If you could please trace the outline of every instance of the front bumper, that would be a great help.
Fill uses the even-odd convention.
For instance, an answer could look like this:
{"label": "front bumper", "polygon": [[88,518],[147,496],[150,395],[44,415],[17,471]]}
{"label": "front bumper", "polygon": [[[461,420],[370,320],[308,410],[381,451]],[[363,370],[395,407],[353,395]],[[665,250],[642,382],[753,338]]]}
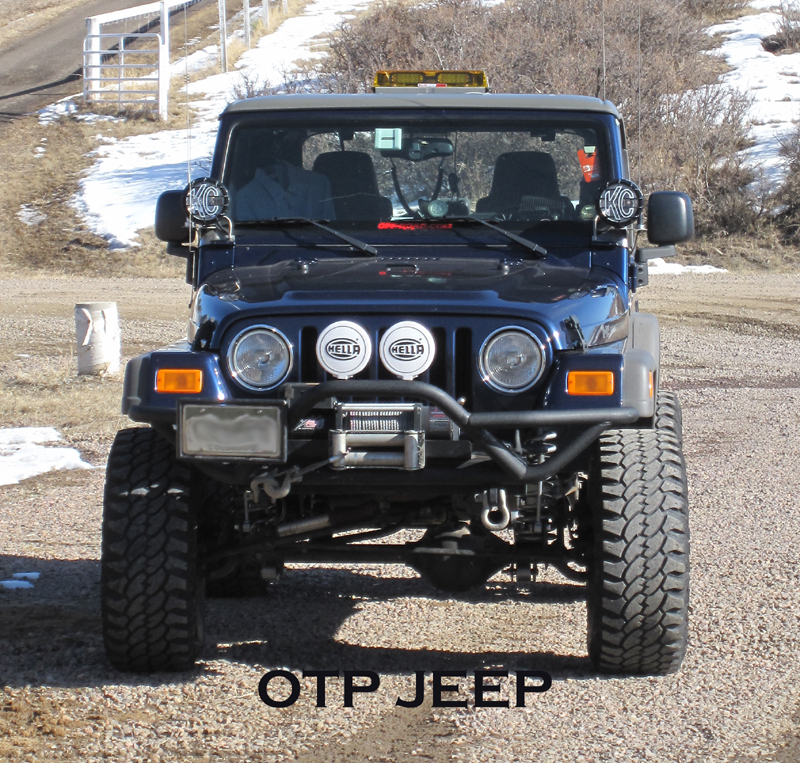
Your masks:
{"label": "front bumper", "polygon": [[[640,409],[615,398],[616,405],[589,407],[582,401],[583,408],[521,411],[470,412],[449,394],[435,386],[423,382],[394,380],[350,380],[291,386],[289,400],[242,400],[230,387],[219,367],[216,356],[209,353],[159,351],[133,359],[126,370],[123,410],[131,419],[159,426],[166,433],[177,432],[178,455],[196,462],[207,471],[222,468],[230,481],[246,482],[254,471],[270,465],[308,463],[330,456],[328,440],[304,438],[298,427],[322,407],[330,408],[337,400],[414,401],[428,406],[447,418],[458,435],[457,439],[429,440],[425,445],[429,464],[413,474],[400,472],[406,485],[409,479],[420,484],[440,481],[448,472],[460,484],[491,482],[499,478],[514,483],[527,483],[545,480],[568,467],[607,429],[634,425],[642,418]],[[281,409],[282,442],[279,452],[262,457],[245,457],[189,454],[182,452],[181,423],[182,411],[189,405],[207,408],[267,408],[274,406]],[[563,430],[558,450],[540,463],[531,464],[502,441],[494,432],[503,431],[549,429]],[[160,367],[194,368],[203,367],[204,385],[203,394],[192,398],[171,396],[155,392],[152,383]],[[353,469],[358,474],[329,476],[343,488],[354,482],[372,482],[380,471],[385,477],[391,469]],[[305,480],[306,484],[326,481],[329,477],[318,474]],[[387,465],[403,469],[403,463],[386,461]],[[605,356],[608,361],[620,363],[620,356]],[[389,478],[382,481],[387,485],[395,480]],[[487,456],[494,468],[487,468]]]}

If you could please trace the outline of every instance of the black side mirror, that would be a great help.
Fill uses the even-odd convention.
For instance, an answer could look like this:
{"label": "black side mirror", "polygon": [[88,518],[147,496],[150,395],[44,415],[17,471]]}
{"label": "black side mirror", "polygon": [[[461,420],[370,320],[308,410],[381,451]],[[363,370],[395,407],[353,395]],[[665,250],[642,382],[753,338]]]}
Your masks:
{"label": "black side mirror", "polygon": [[694,236],[694,223],[691,199],[682,192],[652,192],[648,201],[647,224],[648,240],[657,245],[667,245],[681,243],[691,240]]}
{"label": "black side mirror", "polygon": [[173,243],[189,243],[188,215],[184,199],[186,191],[164,191],[159,197],[157,201],[155,219],[155,235],[160,240]]}

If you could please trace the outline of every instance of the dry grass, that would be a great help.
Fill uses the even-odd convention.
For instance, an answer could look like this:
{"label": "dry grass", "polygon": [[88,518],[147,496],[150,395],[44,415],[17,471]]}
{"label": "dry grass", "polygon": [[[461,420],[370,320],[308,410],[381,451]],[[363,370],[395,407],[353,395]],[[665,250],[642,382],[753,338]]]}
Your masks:
{"label": "dry grass", "polygon": [[[69,318],[16,315],[2,318],[6,340],[0,350],[0,418],[5,426],[54,426],[72,441],[94,437],[110,438],[123,422],[119,407],[122,391],[121,377],[103,379],[91,376],[77,376],[77,363],[75,355],[74,326]],[[65,305],[64,312],[69,316],[69,309]]]}
{"label": "dry grass", "polygon": [[765,225],[761,229],[748,234],[707,236],[677,247],[678,255],[674,261],[684,264],[699,265],[708,264],[736,272],[758,271],[767,272],[797,272],[800,267],[800,249],[785,243],[776,227]]}
{"label": "dry grass", "polygon": [[[76,361],[65,354],[57,357],[33,358],[36,363],[23,363],[21,359],[0,364],[2,375],[0,382],[0,415],[6,427],[26,427],[53,426],[75,443],[95,434],[102,438],[112,438],[115,433],[128,420],[119,413],[122,394],[122,378],[103,379],[98,377],[76,376]],[[25,365],[39,367],[25,370]]]}
{"label": "dry grass", "polygon": [[[160,245],[155,245],[152,236],[141,247],[129,250],[110,250],[106,241],[89,230],[71,203],[79,188],[80,174],[93,162],[90,153],[99,143],[98,135],[116,138],[153,130],[154,124],[145,120],[111,121],[89,124],[65,118],[50,126],[41,126],[36,118],[24,118],[9,124],[0,133],[0,153],[4,158],[4,175],[7,192],[18,208],[23,206],[38,217],[39,222],[30,226],[13,214],[7,220],[11,244],[2,248],[0,269],[15,273],[21,270],[40,269],[55,273],[156,275],[161,276],[183,274],[183,261],[167,256]],[[41,148],[45,151],[37,156],[36,148]]]}
{"label": "dry grass", "polygon": [[720,23],[753,13],[749,0],[686,0],[685,7],[690,14],[697,18],[705,25],[709,26]]}

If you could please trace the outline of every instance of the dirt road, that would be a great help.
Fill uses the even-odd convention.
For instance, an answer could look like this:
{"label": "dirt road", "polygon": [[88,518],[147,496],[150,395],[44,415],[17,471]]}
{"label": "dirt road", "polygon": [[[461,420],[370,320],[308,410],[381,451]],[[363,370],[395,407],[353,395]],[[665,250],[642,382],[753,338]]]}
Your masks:
{"label": "dirt road", "polygon": [[[115,672],[105,661],[99,623],[99,567],[102,470],[47,475],[0,489],[0,580],[22,570],[42,573],[32,590],[0,592],[0,760],[361,761],[638,761],[718,763],[752,760],[797,763],[800,698],[796,678],[800,665],[800,486],[798,428],[800,421],[800,276],[715,275],[653,278],[640,303],[663,318],[665,386],[677,391],[682,402],[690,487],[693,554],[691,644],[682,672],[671,677],[618,680],[594,675],[585,652],[583,589],[549,572],[527,590],[517,590],[503,573],[462,601],[449,602],[411,573],[394,567],[300,569],[288,573],[264,599],[209,602],[203,660],[192,673],[138,677]],[[61,376],[71,373],[72,304],[97,297],[119,301],[128,354],[160,343],[181,331],[187,291],[177,282],[59,280],[0,282],[0,390],[18,402],[0,396],[5,424],[23,423],[39,399],[39,422],[59,425],[93,462],[101,466],[115,422],[120,382],[40,386],[44,367],[58,360]],[[514,708],[514,681],[504,679],[498,699],[511,699],[511,708],[474,708],[471,679],[459,681],[468,708],[433,708],[430,697],[416,710],[395,706],[395,699],[413,694],[415,672],[493,669],[546,669],[554,678],[549,692],[529,696],[526,708]],[[315,707],[316,682],[300,678],[301,694],[294,706],[270,709],[258,697],[259,678],[272,670],[373,670],[382,677],[378,692],[355,695],[353,708],[343,707],[343,679],[328,679],[327,707]],[[107,429],[91,438],[83,422],[93,418]]]}
{"label": "dirt road", "polygon": [[[66,3],[66,8],[54,16],[48,15],[49,23],[14,39],[0,47],[0,124],[48,105],[64,97],[80,92],[83,42],[86,32],[85,18],[92,16],[135,6],[141,3],[136,0],[85,0],[76,4],[74,0]],[[157,24],[151,31],[159,31]]]}

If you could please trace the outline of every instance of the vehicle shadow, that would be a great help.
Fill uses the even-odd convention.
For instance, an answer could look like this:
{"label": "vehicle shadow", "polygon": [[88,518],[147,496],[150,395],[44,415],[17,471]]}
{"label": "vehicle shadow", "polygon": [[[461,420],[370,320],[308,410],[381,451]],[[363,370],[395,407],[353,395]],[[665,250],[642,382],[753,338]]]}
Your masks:
{"label": "vehicle shadow", "polygon": [[[474,670],[489,667],[546,670],[556,679],[597,677],[586,657],[560,653],[557,642],[552,650],[513,651],[481,641],[481,649],[467,648],[482,630],[477,620],[472,638],[465,641],[463,623],[449,638],[446,625],[451,607],[475,607],[477,617],[507,618],[501,606],[522,604],[525,617],[519,624],[520,642],[555,605],[571,605],[584,599],[582,585],[538,582],[519,592],[513,584],[493,579],[487,586],[451,599],[417,577],[377,577],[372,571],[323,568],[293,570],[272,586],[266,596],[255,598],[206,600],[205,644],[196,668],[189,672],[142,675],[120,673],[107,662],[103,645],[100,612],[100,563],[96,560],[48,560],[0,555],[0,580],[13,579],[13,573],[40,572],[40,577],[24,590],[0,590],[0,684],[12,687],[44,685],[66,687],[104,686],[111,683],[138,686],[191,683],[200,675],[220,673],[219,660],[299,671],[312,669],[371,670],[383,674],[409,675],[418,670]],[[380,603],[380,613],[366,626],[359,624],[359,643],[349,643],[338,635],[344,626],[372,603]],[[385,646],[389,626],[395,628],[404,647]],[[397,615],[405,599],[414,600],[414,617]],[[436,628],[438,648],[425,642],[428,628]]]}
{"label": "vehicle shadow", "polygon": [[[472,670],[501,666],[508,669],[534,669],[550,671],[554,679],[595,675],[589,659],[550,651],[508,651],[484,642],[480,650],[459,649],[459,642],[473,643],[485,630],[479,621],[497,605],[497,616],[502,616],[501,606],[509,602],[524,605],[528,618],[519,624],[519,641],[524,642],[524,634],[537,627],[540,611],[553,605],[570,605],[585,599],[584,586],[573,584],[535,583],[519,591],[513,583],[494,579],[484,587],[451,597],[418,578],[380,578],[363,572],[331,568],[293,571],[277,583],[266,597],[246,600],[209,600],[206,612],[206,645],[202,656],[204,660],[224,659],[265,666],[278,665],[297,671],[313,669],[370,670],[383,674],[407,675],[419,670]],[[370,638],[369,625],[358,628],[359,644],[349,643],[340,634],[342,626],[376,601],[383,604],[377,622],[373,613],[365,619],[376,629]],[[407,647],[368,645],[366,639],[379,644],[392,638],[385,635],[389,627]],[[449,639],[447,623],[455,607],[461,608],[460,621]],[[401,599],[415,599],[414,615],[400,614]],[[446,648],[428,645],[432,631],[438,644],[446,643]],[[477,611],[473,620],[463,612],[472,606]],[[398,609],[392,612],[392,602],[397,601]]]}

